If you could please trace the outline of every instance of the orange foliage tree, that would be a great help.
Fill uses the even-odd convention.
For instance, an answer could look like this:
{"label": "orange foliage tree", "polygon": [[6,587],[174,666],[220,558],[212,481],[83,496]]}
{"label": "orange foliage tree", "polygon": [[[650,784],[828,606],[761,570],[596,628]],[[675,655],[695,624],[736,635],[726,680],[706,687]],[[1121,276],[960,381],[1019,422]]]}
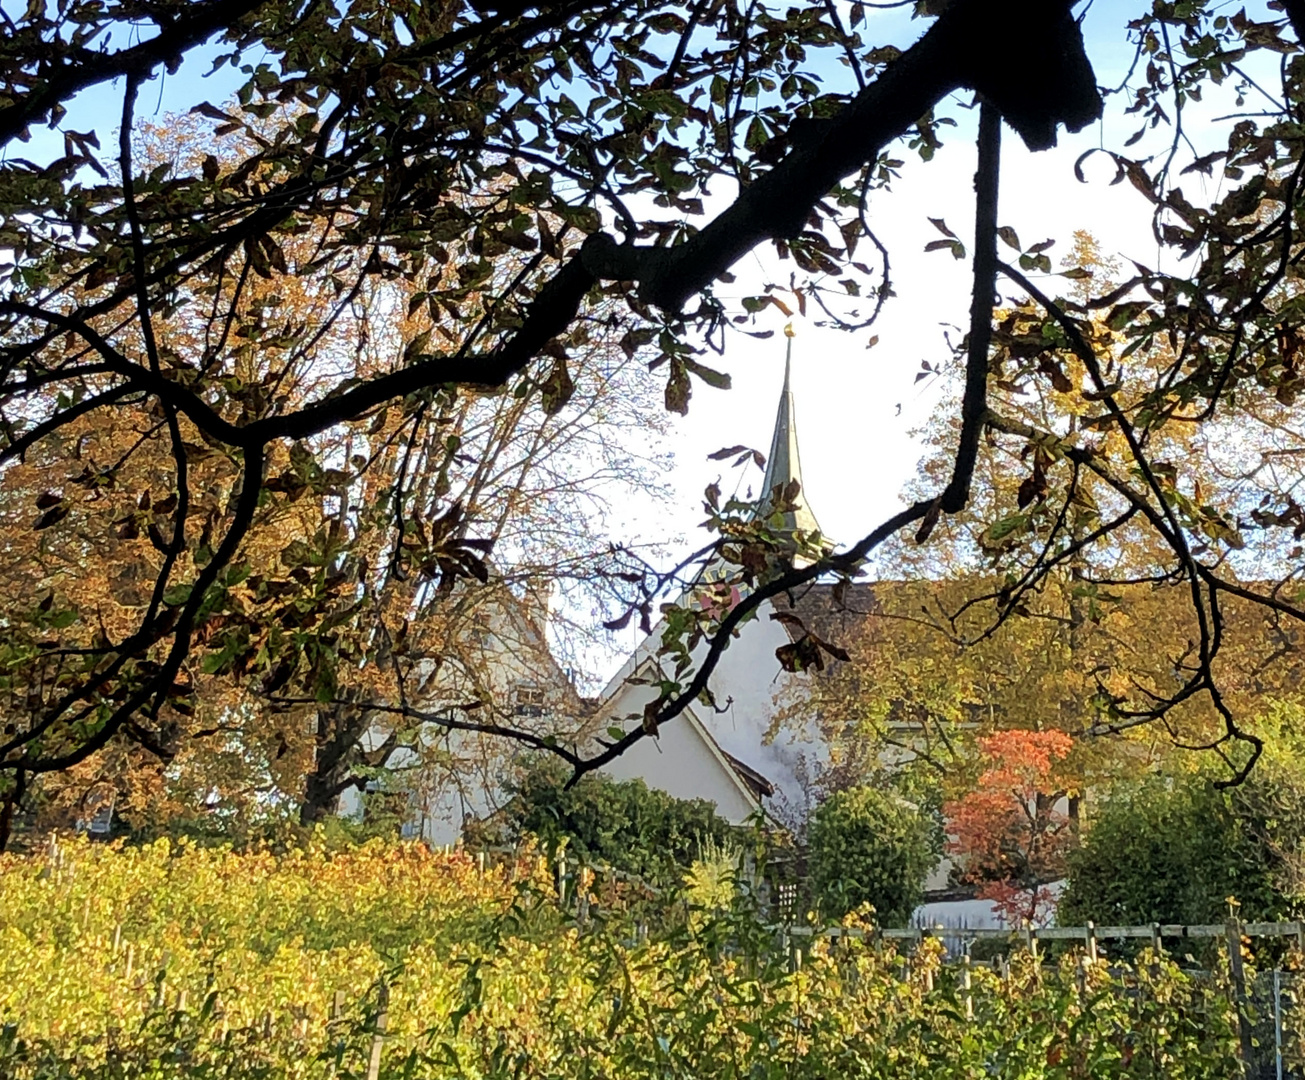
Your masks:
{"label": "orange foliage tree", "polygon": [[[477,704],[476,725],[491,728],[511,721],[511,703],[496,697],[475,632],[486,608],[561,589],[600,609],[614,571],[630,573],[630,561],[614,549],[603,527],[605,501],[623,488],[656,498],[660,390],[639,349],[597,320],[565,362],[565,382],[539,394],[492,394],[454,387],[404,400],[309,438],[267,447],[261,495],[190,633],[192,647],[160,697],[92,755],[80,755],[82,739],[161,670],[159,656],[145,651],[116,666],[71,727],[41,720],[78,681],[105,670],[109,643],[129,639],[144,617],[179,618],[218,553],[219,539],[244,490],[239,461],[188,419],[131,399],[69,419],[56,439],[34,440],[0,473],[0,620],[0,708],[8,737],[65,765],[30,777],[0,800],[0,849],[19,796],[61,825],[108,800],[139,824],[195,814],[244,816],[289,802],[306,824],[323,818],[349,788],[361,788],[416,742],[417,719],[387,724],[369,746],[363,737],[387,718],[373,707],[408,700],[420,711],[431,666],[440,667],[453,700]],[[301,271],[340,236],[334,224],[319,223],[281,241],[275,258],[287,272],[198,273],[190,286],[228,314],[217,322],[196,304],[161,312],[152,320],[154,351],[176,379],[199,379],[217,350],[225,351],[224,402],[233,418],[299,407],[343,378],[361,380],[451,331],[447,314],[431,308],[415,283],[392,275],[364,274],[343,306],[338,279]],[[242,158],[194,115],[138,129],[141,167],[233,171]],[[174,428],[184,450],[185,499],[180,497]],[[175,543],[178,514],[194,522],[186,547]],[[541,385],[560,362],[552,357],[531,372]],[[478,304],[491,279],[464,299]]]}
{"label": "orange foliage tree", "polygon": [[978,739],[983,770],[974,789],[945,807],[951,833],[949,852],[958,858],[960,880],[977,886],[977,896],[991,901],[1009,924],[1037,923],[1048,915],[1055,897],[1047,886],[1062,875],[1065,854],[1073,839],[1070,817],[1062,808],[1063,801],[1076,793],[1075,782],[1064,766],[1074,742],[1066,733],[1054,731],[1005,730]]}

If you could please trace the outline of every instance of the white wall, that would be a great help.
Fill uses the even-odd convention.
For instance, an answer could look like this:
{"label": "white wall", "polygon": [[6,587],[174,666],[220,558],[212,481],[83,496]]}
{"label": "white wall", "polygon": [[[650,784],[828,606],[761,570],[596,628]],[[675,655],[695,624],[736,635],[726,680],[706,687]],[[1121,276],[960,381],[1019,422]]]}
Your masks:
{"label": "white wall", "polygon": [[807,782],[829,758],[823,742],[811,732],[798,732],[787,727],[771,736],[770,731],[777,709],[776,697],[787,698],[811,677],[783,671],[774,651],[791,640],[781,623],[770,618],[773,607],[768,601],[760,607],[757,618],[746,625],[721,658],[710,683],[719,707],[732,700],[725,712],[714,714],[707,707],[699,710],[704,724],[722,748],[766,777],[776,786],[776,795],[768,801],[779,818],[791,824],[804,819],[809,812]]}
{"label": "white wall", "polygon": [[755,808],[730,771],[698,733],[687,716],[682,716],[663,727],[658,738],[642,740],[601,771],[617,780],[641,779],[650,787],[682,799],[701,798],[714,802],[720,815],[733,824],[743,824],[754,812]]}
{"label": "white wall", "polygon": [[[770,730],[777,709],[776,696],[787,697],[793,680],[804,680],[809,677],[783,672],[774,652],[790,640],[782,625],[768,617],[773,609],[768,601],[758,610],[758,617],[745,623],[720,659],[709,683],[721,713],[700,702],[693,705],[699,720],[722,749],[767,778],[776,788],[776,796],[766,800],[766,808],[788,824],[804,819],[808,811],[806,781],[829,757],[823,742],[809,734],[782,730],[771,739]],[[622,683],[642,663],[650,662],[660,642],[661,626],[657,626],[605,692],[607,700],[600,714],[603,724],[620,723],[628,730],[636,722],[625,717],[642,715],[643,705],[655,696],[655,687]],[[665,724],[659,737],[667,741],[682,721],[679,717]],[[700,664],[708,649],[704,642],[694,653],[695,664]],[[635,747],[646,753],[646,740]],[[659,776],[667,773],[663,764]],[[637,760],[650,763],[646,756]]]}

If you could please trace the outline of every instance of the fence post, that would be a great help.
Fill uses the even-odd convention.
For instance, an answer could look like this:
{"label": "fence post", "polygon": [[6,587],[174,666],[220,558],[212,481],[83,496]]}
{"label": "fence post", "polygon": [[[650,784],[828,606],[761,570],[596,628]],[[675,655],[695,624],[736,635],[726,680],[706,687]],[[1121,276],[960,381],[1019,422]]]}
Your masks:
{"label": "fence post", "polygon": [[1253,1042],[1249,1019],[1246,1010],[1246,981],[1241,946],[1241,926],[1234,903],[1229,904],[1229,917],[1225,924],[1225,934],[1238,1023],[1240,1055],[1244,1074],[1249,1070],[1253,1056]]}
{"label": "fence post", "polygon": [[381,1060],[384,1040],[388,1025],[388,1014],[389,988],[385,982],[381,982],[378,992],[378,1008],[375,1024],[375,1029],[366,1076],[366,1080],[379,1080]]}
{"label": "fence post", "polygon": [[1035,972],[1040,971],[1040,960],[1038,950],[1038,941],[1036,928],[1033,927],[1030,921],[1026,919],[1024,922],[1024,935],[1026,948],[1035,964]]}
{"label": "fence post", "polygon": [[1273,971],[1273,999],[1275,1046],[1276,1080],[1283,1080],[1283,1025],[1281,991],[1281,971],[1276,966]]}
{"label": "fence post", "polygon": [[565,907],[566,863],[565,852],[559,852],[556,862],[555,871],[557,896],[559,907]]}
{"label": "fence post", "polygon": [[577,905],[577,919],[582,926],[587,926],[590,912],[590,901],[589,892],[594,873],[591,868],[582,865],[577,868],[576,879]]}
{"label": "fence post", "polygon": [[1095,923],[1089,920],[1087,923],[1087,952],[1089,961],[1094,965],[1098,960],[1098,950]]}
{"label": "fence post", "polygon": [[963,958],[962,987],[964,994],[965,1014],[966,1020],[973,1020],[973,1006],[971,990],[971,957],[967,946]]}
{"label": "fence post", "polygon": [[1151,928],[1152,932],[1152,943],[1153,951],[1159,956],[1163,951],[1162,938],[1160,924],[1157,922],[1152,924]]}
{"label": "fence post", "polygon": [[[924,989],[926,993],[930,993],[934,990],[933,961],[932,957],[924,969],[925,981]],[[921,925],[917,930],[917,956],[925,939],[933,936],[933,928]]]}

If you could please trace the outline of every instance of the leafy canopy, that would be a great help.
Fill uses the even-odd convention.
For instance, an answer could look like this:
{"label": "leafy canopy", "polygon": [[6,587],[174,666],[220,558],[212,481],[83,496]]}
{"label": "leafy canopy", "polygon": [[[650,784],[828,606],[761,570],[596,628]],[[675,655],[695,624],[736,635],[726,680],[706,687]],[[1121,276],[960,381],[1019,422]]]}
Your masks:
{"label": "leafy canopy", "polygon": [[[987,548],[1007,583],[990,601],[1000,622],[1067,559],[1116,551],[1121,528],[1142,534],[1143,577],[1183,587],[1196,633],[1172,649],[1177,684],[1159,695],[1125,688],[1093,700],[1103,730],[1150,723],[1197,696],[1219,717],[1204,746],[1254,741],[1223,697],[1217,670],[1226,600],[1235,595],[1299,623],[1296,592],[1263,583],[1286,578],[1302,509],[1273,469],[1234,467],[1198,490],[1189,469],[1228,445],[1290,458],[1302,317],[1297,272],[1304,3],[1288,0],[1259,20],[1206,1],[1135,0],[1118,27],[1138,51],[1132,78],[1103,98],[1070,0],[962,0],[917,6],[921,36],[906,49],[892,43],[878,7],[843,1],[777,10],[750,3],[354,3],[344,7],[287,0],[162,0],[152,3],[29,4],[0,43],[0,246],[6,253],[0,302],[0,413],[4,463],[44,454],[51,480],[33,492],[32,527],[45,539],[75,542],[89,502],[101,525],[130,513],[157,553],[142,600],[114,625],[77,606],[77,573],[25,617],[2,659],[13,702],[0,743],[0,838],[32,779],[73,767],[122,739],[159,754],[196,670],[255,686],[274,679],[292,649],[331,653],[358,597],[408,572],[446,591],[489,578],[482,527],[438,480],[458,445],[412,459],[468,394],[508,395],[559,418],[572,406],[577,359],[600,335],[660,373],[665,408],[683,413],[696,383],[728,384],[703,356],[773,303],[816,308],[850,328],[863,327],[892,291],[864,212],[868,194],[891,200],[898,139],[930,158],[956,91],[981,98],[974,246],[942,223],[942,250],[973,257],[974,293],[946,477],[841,553],[826,554],[818,537],[787,538],[708,497],[719,555],[746,596],[726,613],[669,612],[664,647],[676,668],[643,720],[592,757],[515,725],[448,712],[442,721],[556,752],[578,775],[600,767],[699,698],[731,633],[768,598],[829,573],[852,576],[881,544],[909,527],[923,545],[984,486],[975,466],[986,439],[1028,455],[1016,513],[987,523]],[[1058,295],[1043,241],[1028,247],[998,218],[1002,123],[1036,151],[1097,120],[1107,103],[1174,137],[1167,151],[1136,160],[1125,145],[1101,150],[1155,213],[1155,235],[1169,259],[1103,288]],[[136,103],[149,83],[202,57],[238,74],[234,102],[194,101],[223,149],[151,163],[141,152]],[[75,423],[128,409],[147,415],[159,451],[148,511],[113,456],[78,457]],[[335,512],[298,538],[293,566],[251,582],[256,525],[307,489]],[[1256,112],[1211,125],[1194,160],[1182,127],[1191,103],[1268,57]],[[793,266],[790,283],[728,304],[715,293],[744,255],[764,244]],[[123,104],[118,145],[69,126],[80,93],[111,94]],[[272,594],[306,626],[328,624],[312,641],[261,639]],[[645,623],[671,576],[616,570]],[[63,135],[59,157],[32,161],[18,146],[41,123]],[[371,628],[351,665],[388,661],[400,632]],[[385,348],[369,351],[370,316],[385,309],[407,316]],[[397,448],[397,474],[354,499],[381,448]],[[312,312],[285,312],[283,290],[307,278],[321,294]],[[992,390],[1029,387],[1055,407],[1019,413]],[[1182,168],[1221,177],[1207,203],[1181,190]],[[997,278],[1026,296],[997,315]],[[354,543],[388,536],[381,559],[354,554]],[[419,510],[409,500],[421,478],[433,485]],[[1232,560],[1255,539],[1262,562]],[[705,658],[679,663],[702,640]]]}

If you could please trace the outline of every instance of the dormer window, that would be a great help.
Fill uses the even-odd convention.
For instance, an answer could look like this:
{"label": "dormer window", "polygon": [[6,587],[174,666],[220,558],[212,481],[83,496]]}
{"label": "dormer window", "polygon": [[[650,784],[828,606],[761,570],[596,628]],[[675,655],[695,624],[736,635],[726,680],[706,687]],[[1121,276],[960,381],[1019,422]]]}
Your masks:
{"label": "dormer window", "polygon": [[526,717],[542,717],[545,712],[545,691],[539,687],[527,685],[517,686],[514,710],[515,715]]}

